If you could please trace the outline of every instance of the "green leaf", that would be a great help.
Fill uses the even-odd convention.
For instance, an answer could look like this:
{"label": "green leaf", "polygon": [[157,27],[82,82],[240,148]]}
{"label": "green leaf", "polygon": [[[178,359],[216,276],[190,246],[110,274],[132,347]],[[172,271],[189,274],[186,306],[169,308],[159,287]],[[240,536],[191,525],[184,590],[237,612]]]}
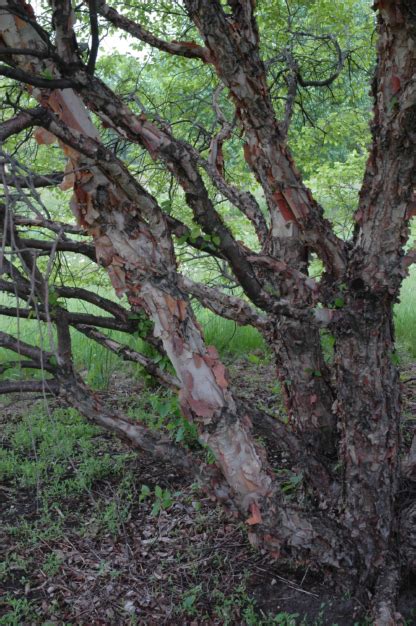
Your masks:
{"label": "green leaf", "polygon": [[151,517],[153,517],[157,516],[161,510],[161,505],[160,500],[156,500],[153,505],[150,513]]}
{"label": "green leaf", "polygon": [[395,351],[393,352],[392,352],[390,356],[391,362],[393,365],[398,366],[400,363],[400,358],[397,352]]}
{"label": "green leaf", "polygon": [[150,488],[147,485],[143,484],[141,488],[140,494],[139,497],[139,502],[141,502],[148,498],[151,492]]}
{"label": "green leaf", "polygon": [[59,294],[57,292],[53,286],[49,288],[48,294],[48,298],[49,306],[53,308],[54,307],[58,305]]}
{"label": "green leaf", "polygon": [[51,70],[47,69],[45,69],[42,73],[41,71],[41,76],[46,79],[51,80],[53,79],[53,76]]}
{"label": "green leaf", "polygon": [[170,215],[172,211],[172,204],[170,200],[164,200],[166,201],[162,201],[160,205],[163,210],[166,214]]}
{"label": "green leaf", "polygon": [[177,430],[175,438],[175,442],[178,443],[182,442],[184,439],[185,434],[185,430],[183,426],[182,426]]}
{"label": "green leaf", "polygon": [[335,308],[339,309],[345,306],[345,300],[341,297],[339,297],[334,300],[334,304]]}
{"label": "green leaf", "polygon": [[141,314],[137,312],[129,312],[128,315],[128,319],[131,320],[137,320],[141,319]]}

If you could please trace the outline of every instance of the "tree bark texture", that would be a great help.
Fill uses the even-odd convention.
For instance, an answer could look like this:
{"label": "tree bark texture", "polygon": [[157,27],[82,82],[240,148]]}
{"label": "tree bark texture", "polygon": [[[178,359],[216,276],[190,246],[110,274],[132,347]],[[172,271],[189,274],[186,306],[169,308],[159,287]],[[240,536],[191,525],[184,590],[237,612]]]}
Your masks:
{"label": "tree bark texture", "polygon": [[[343,572],[353,580],[357,593],[371,596],[373,615],[378,626],[396,623],[395,597],[400,578],[398,563],[401,538],[397,501],[400,476],[400,386],[394,355],[393,307],[410,260],[404,251],[410,218],[415,214],[416,162],[414,123],[416,116],[416,14],[406,1],[378,0],[378,66],[373,86],[375,106],[372,146],[361,192],[354,237],[347,243],[338,238],[299,174],[286,142],[294,98],[287,100],[285,120],[277,120],[268,87],[252,1],[229,0],[227,13],[219,0],[185,0],[185,6],[204,43],[165,42],[103,3],[98,12],[114,25],[166,53],[189,57],[211,66],[232,100],[244,141],[244,157],[263,192],[270,214],[267,222],[253,196],[227,183],[221,161],[222,146],[231,128],[213,100],[221,131],[211,140],[212,155],[206,160],[188,143],[175,137],[168,124],[151,122],[144,114],[136,114],[94,74],[95,57],[83,64],[75,48],[70,4],[64,0],[53,0],[55,43],[52,52],[35,26],[33,11],[21,2],[17,6],[31,18],[27,22],[8,9],[7,0],[2,0],[1,44],[10,50],[10,67],[3,74],[26,82],[39,107],[20,113],[0,130],[5,138],[34,124],[38,143],[57,141],[69,161],[60,187],[73,190],[72,207],[79,228],[93,239],[94,249],[86,243],[82,252],[105,267],[116,293],[127,295],[132,311],[144,311],[153,324],[155,341],[168,356],[177,376],[165,375],[165,384],[178,388],[182,413],[197,426],[200,442],[211,448],[225,481],[212,486],[218,497],[239,510],[250,529],[250,541],[271,551],[274,556],[288,555]],[[257,326],[274,352],[289,414],[289,424],[282,439],[304,474],[306,507],[287,502],[263,448],[252,436],[252,414],[238,404],[230,388],[227,372],[215,348],[207,345],[189,302],[190,294],[212,310],[239,323]],[[124,139],[141,146],[171,174],[181,189],[195,221],[216,244],[208,244],[201,238],[193,244],[226,262],[246,299],[228,295],[179,275],[171,233],[189,228],[165,214],[158,202],[103,143],[88,111]],[[256,254],[235,238],[213,203],[201,170],[209,177],[214,187],[251,222],[262,247]],[[79,383],[73,402],[85,414],[100,414],[103,425],[125,433],[129,427],[122,416],[110,416],[94,403]],[[65,321],[126,358],[138,358],[70,314]],[[320,336],[322,326],[334,336],[335,363],[332,369],[325,363]],[[308,254],[316,252],[326,271],[319,282],[308,277]],[[54,249],[45,242],[27,240],[34,249]],[[63,238],[58,242],[62,250],[73,250],[73,242]],[[283,427],[270,425],[271,439],[279,437]],[[49,386],[66,386],[58,376]],[[306,85],[299,74],[294,84]],[[106,309],[117,318],[114,305]],[[7,292],[7,280],[0,287]]]}

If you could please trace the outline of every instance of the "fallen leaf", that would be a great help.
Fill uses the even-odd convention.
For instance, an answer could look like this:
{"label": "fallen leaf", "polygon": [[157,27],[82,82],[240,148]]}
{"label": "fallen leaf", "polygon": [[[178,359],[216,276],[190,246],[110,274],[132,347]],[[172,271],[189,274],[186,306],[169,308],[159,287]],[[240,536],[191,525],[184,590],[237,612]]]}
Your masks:
{"label": "fallen leaf", "polygon": [[256,502],[252,502],[249,507],[249,512],[250,510],[251,516],[246,520],[246,524],[250,525],[250,526],[262,523],[262,519],[259,508]]}

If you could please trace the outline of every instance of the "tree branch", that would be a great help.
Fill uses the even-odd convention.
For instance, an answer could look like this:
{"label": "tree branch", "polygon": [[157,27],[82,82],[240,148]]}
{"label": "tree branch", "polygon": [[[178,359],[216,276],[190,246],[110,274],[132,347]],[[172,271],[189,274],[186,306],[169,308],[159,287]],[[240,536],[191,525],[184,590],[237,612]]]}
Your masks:
{"label": "tree branch", "polygon": [[97,12],[97,0],[88,0],[89,10],[90,23],[91,37],[91,47],[87,65],[87,71],[92,75],[94,74],[95,68],[99,45],[99,32]]}
{"label": "tree branch", "polygon": [[[114,330],[129,333],[135,332],[135,327],[131,324],[123,322],[114,318],[94,315],[86,313],[76,313],[68,312],[68,321],[70,325],[75,326],[78,324],[85,324],[89,326],[96,326],[110,330]],[[50,316],[54,322],[64,310],[62,307],[58,307],[58,311],[54,313],[53,308],[48,315],[44,308],[38,307],[36,311],[32,309],[13,307],[7,307],[0,304],[0,314],[9,317],[25,319],[37,319],[47,322]],[[5,285],[5,281],[0,280],[0,290],[15,294],[15,290],[11,284]],[[21,297],[21,290],[18,297]]]}
{"label": "tree branch", "polygon": [[155,36],[144,28],[139,24],[120,14],[113,8],[103,2],[99,2],[97,9],[99,14],[116,27],[128,33],[132,36],[155,48],[173,55],[178,55],[184,57],[201,59],[205,64],[210,62],[209,53],[207,49],[192,42],[181,42],[175,41],[167,42]]}
{"label": "tree branch", "polygon": [[318,40],[331,42],[335,49],[337,56],[337,63],[335,71],[326,79],[320,80],[304,80],[298,68],[296,75],[299,85],[306,88],[309,87],[323,87],[331,85],[340,75],[344,67],[345,61],[348,55],[349,54],[343,52],[336,38],[332,34],[322,35],[317,35],[306,32],[299,31],[291,33],[294,35],[307,37]]}
{"label": "tree branch", "polygon": [[23,380],[19,381],[13,380],[0,380],[0,394],[19,393],[17,394],[26,393],[46,393],[55,395],[59,395],[60,383],[55,379],[44,379],[40,380]]}
{"label": "tree branch", "polygon": [[[42,175],[40,174],[34,174],[26,176],[16,176],[12,174],[5,174],[3,180],[6,185],[13,188],[28,189],[48,187],[55,187],[63,181],[64,176],[64,172],[51,172],[51,173]],[[30,116],[31,122],[33,126],[33,118]],[[31,224],[27,223],[26,225],[40,225],[38,224]],[[2,140],[1,133],[0,129],[0,140]]]}
{"label": "tree branch", "polygon": [[[9,137],[35,125],[35,121],[33,117],[30,113],[26,111],[22,111],[12,118],[0,124],[0,141],[2,142],[6,141]],[[38,112],[42,109],[39,107],[35,110]]]}
{"label": "tree branch", "polygon": [[174,376],[163,370],[151,359],[136,351],[106,336],[90,326],[82,324],[74,324],[76,329],[91,339],[95,341],[126,361],[138,363],[152,376],[156,378],[165,385],[171,388],[176,389],[180,388],[180,381]]}
{"label": "tree branch", "polygon": [[197,283],[186,277],[181,276],[180,281],[181,287],[188,293],[196,298],[202,305],[221,317],[232,320],[241,325],[251,325],[264,330],[268,324],[267,318],[259,313],[247,302],[237,297],[228,295],[217,288],[210,287],[201,283]]}
{"label": "tree branch", "polygon": [[10,67],[0,64],[0,75],[27,84],[40,88],[51,89],[64,89],[77,86],[73,80],[65,79],[48,79],[33,75],[19,69]]}
{"label": "tree branch", "polygon": [[0,375],[3,375],[7,370],[12,369],[36,369],[40,370],[41,369],[52,372],[54,371],[54,367],[47,363],[47,362],[41,367],[39,363],[35,361],[31,360],[20,360],[18,361],[8,361],[0,364]]}
{"label": "tree branch", "polygon": [[47,364],[49,361],[49,367],[54,367],[50,360],[54,356],[52,352],[48,352],[35,347],[7,333],[0,331],[0,347],[10,350],[18,354],[26,357],[35,362],[39,363],[39,368],[42,368],[43,363]]}

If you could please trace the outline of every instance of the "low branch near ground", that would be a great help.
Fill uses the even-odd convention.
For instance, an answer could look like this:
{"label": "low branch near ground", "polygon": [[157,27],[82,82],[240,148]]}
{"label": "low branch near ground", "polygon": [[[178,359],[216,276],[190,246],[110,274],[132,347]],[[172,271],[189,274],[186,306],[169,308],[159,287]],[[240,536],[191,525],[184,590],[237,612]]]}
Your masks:
{"label": "low branch near ground", "polygon": [[53,362],[54,354],[33,346],[7,333],[0,331],[0,347],[15,352],[15,353],[28,358],[34,362],[39,364],[39,369],[43,369],[43,364],[49,363],[50,367],[53,367]]}
{"label": "low branch near ground", "polygon": [[180,381],[174,376],[163,370],[151,359],[125,345],[122,344],[106,336],[93,327],[82,324],[74,324],[76,329],[88,337],[106,348],[118,356],[125,361],[134,362],[140,365],[150,374],[169,387],[176,389],[180,388]]}
{"label": "low branch near ground", "polygon": [[[174,443],[165,436],[146,427],[128,418],[115,410],[106,408],[94,392],[87,387],[73,371],[71,362],[70,349],[66,348],[67,359],[58,358],[53,360],[54,355],[41,349],[21,341],[11,335],[0,331],[0,346],[27,357],[31,358],[39,370],[43,370],[43,363],[49,363],[48,371],[53,373],[53,380],[0,381],[0,393],[44,392],[58,395],[69,406],[75,408],[90,421],[107,430],[115,433],[128,441],[134,446],[156,457],[170,462],[183,471],[194,474],[196,466],[185,449]],[[58,346],[58,353],[62,355],[63,345]],[[64,335],[58,333],[58,345]],[[64,340],[70,342],[70,337],[67,333]]]}
{"label": "low branch near ground", "polygon": [[41,380],[23,380],[19,381],[13,380],[0,380],[0,395],[5,394],[38,393],[43,393],[55,395],[59,395],[60,383],[54,379],[43,379]]}
{"label": "low branch near ground", "polygon": [[58,376],[60,384],[60,396],[69,406],[77,409],[85,418],[103,428],[120,436],[132,445],[156,458],[169,462],[179,469],[188,473],[195,474],[197,467],[186,449],[174,443],[167,437],[162,434],[152,430],[112,409],[108,409],[92,391],[74,377]]}
{"label": "low branch near ground", "polygon": [[[38,362],[24,359],[25,360],[12,361],[8,361],[0,364],[0,375],[4,374],[7,371],[11,369],[39,369],[39,366]],[[54,368],[47,362],[42,367],[47,371],[53,371]]]}
{"label": "low branch near ground", "polygon": [[[72,326],[79,324],[85,324],[91,326],[96,326],[110,330],[132,333],[132,326],[113,318],[93,315],[86,313],[75,313],[69,312],[67,315],[69,324]],[[36,309],[0,306],[0,314],[9,317],[25,319],[37,319],[46,323],[50,318],[52,321],[64,311],[61,307],[51,308],[48,314],[40,305]],[[0,290],[6,291],[2,287],[2,282],[0,279]],[[11,292],[12,284],[9,289]]]}

